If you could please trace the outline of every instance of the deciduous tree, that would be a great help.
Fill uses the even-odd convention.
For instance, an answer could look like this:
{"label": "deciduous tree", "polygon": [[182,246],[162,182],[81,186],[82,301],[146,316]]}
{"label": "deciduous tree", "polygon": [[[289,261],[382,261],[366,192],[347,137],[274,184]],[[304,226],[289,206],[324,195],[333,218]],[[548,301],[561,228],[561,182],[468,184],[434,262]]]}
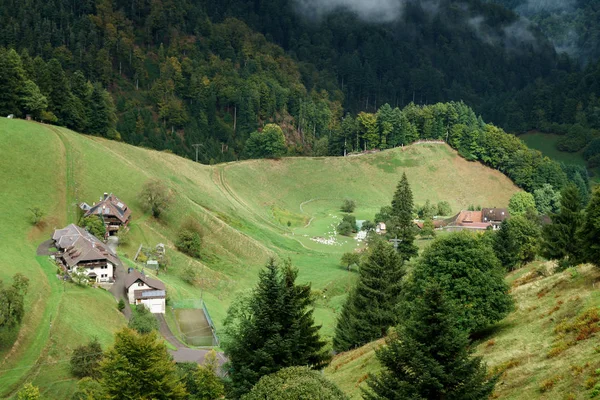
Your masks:
{"label": "deciduous tree", "polygon": [[139,195],[140,201],[145,210],[151,212],[154,218],[159,218],[169,207],[172,201],[172,198],[170,190],[163,182],[157,179],[149,179],[144,185]]}

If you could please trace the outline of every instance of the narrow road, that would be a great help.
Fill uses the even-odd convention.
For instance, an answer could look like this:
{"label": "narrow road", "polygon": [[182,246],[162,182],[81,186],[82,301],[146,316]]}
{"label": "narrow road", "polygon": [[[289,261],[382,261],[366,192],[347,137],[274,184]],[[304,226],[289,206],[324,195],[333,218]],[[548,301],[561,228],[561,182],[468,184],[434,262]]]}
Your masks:
{"label": "narrow road", "polygon": [[[125,307],[122,311],[128,321],[131,317],[131,309],[125,290],[125,280],[127,275],[127,271],[118,257],[117,256],[118,262],[115,266],[115,272],[114,270],[115,277],[114,282],[109,290],[117,300],[124,299]],[[116,251],[118,244],[118,237],[114,236],[109,236],[107,243],[108,247],[112,250],[114,254],[117,254]]]}

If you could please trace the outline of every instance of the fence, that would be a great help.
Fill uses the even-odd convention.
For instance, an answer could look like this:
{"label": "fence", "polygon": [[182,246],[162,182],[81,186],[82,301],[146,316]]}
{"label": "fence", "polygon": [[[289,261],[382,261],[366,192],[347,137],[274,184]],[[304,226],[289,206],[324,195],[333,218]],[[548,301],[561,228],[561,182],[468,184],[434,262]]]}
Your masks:
{"label": "fence", "polygon": [[195,346],[218,346],[220,342],[213,322],[206,305],[201,299],[184,299],[171,302],[171,306],[174,311],[181,336],[187,344]]}

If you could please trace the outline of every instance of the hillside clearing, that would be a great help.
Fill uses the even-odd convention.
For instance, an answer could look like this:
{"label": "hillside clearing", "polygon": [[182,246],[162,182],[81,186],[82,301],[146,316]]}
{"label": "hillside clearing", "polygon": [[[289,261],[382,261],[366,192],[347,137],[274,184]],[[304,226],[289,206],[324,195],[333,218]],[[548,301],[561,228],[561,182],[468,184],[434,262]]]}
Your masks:
{"label": "hillside clearing", "polygon": [[[112,340],[112,332],[125,324],[125,319],[116,311],[114,299],[104,291],[90,289],[80,294],[70,285],[59,284],[47,259],[35,259],[35,249],[53,230],[77,219],[76,203],[97,201],[103,192],[113,192],[132,208],[131,243],[118,249],[125,262],[132,258],[140,243],[150,247],[165,242],[171,262],[167,273],[160,274],[173,301],[203,298],[218,329],[238,291],[251,288],[256,281],[258,271],[270,256],[289,257],[299,269],[299,282],[312,282],[315,293],[319,295],[315,313],[316,322],[323,325],[322,334],[332,337],[336,314],[357,275],[338,265],[342,253],[358,248],[354,238],[337,237],[344,246],[331,246],[312,241],[311,237],[326,237],[341,214],[339,207],[343,199],[350,198],[358,202],[355,214],[358,219],[371,219],[381,206],[388,204],[400,175],[405,171],[413,185],[416,203],[449,201],[454,211],[471,205],[506,206],[511,195],[518,190],[505,176],[478,163],[465,161],[446,145],[422,145],[351,158],[286,158],[279,160],[255,160],[212,166],[201,165],[165,152],[153,151],[95,137],[80,135],[66,129],[18,120],[0,119],[0,150],[5,157],[0,167],[0,178],[8,184],[0,196],[4,222],[0,227],[3,240],[0,256],[0,277],[6,281],[17,271],[24,273],[31,279],[30,293],[27,297],[27,312],[18,343],[1,360],[0,386],[6,395],[28,378],[51,398],[67,398],[74,385],[64,362],[73,347],[86,343],[96,332],[105,346]],[[174,193],[174,204],[160,222],[144,214],[136,197],[142,186],[149,177],[163,179]],[[201,260],[192,259],[176,251],[173,243],[182,222],[188,218],[197,219],[203,230],[203,247]],[[47,216],[42,227],[30,228],[27,207],[42,207]],[[199,278],[194,286],[185,282],[179,274],[187,264],[198,270]],[[37,363],[60,363],[60,368],[36,368]],[[58,337],[71,338],[67,347],[61,347]],[[94,313],[109,310],[101,317]]]}

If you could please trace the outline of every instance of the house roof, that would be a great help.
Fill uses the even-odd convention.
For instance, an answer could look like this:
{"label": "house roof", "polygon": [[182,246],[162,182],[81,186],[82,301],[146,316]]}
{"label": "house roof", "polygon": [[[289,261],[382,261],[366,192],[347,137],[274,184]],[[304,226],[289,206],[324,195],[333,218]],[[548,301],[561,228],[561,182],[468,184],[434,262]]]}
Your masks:
{"label": "house roof", "polygon": [[166,296],[166,291],[164,290],[135,290],[134,293],[134,298],[137,299],[150,299],[165,298]]}
{"label": "house roof", "polygon": [[52,237],[55,242],[57,247],[63,251],[63,258],[69,267],[73,267],[81,262],[92,261],[109,261],[116,265],[119,261],[118,257],[114,254],[110,248],[97,238],[86,230],[73,224],[71,224],[62,229],[55,230]]}
{"label": "house roof", "polygon": [[483,222],[501,222],[510,217],[508,209],[504,208],[483,208],[482,210]]}
{"label": "house roof", "polygon": [[159,290],[165,290],[166,288],[163,282],[158,280],[149,278],[144,274],[136,270],[132,270],[127,276],[125,283],[125,288],[128,289],[137,281],[141,281],[152,288]]}
{"label": "house roof", "polygon": [[124,203],[111,193],[112,194],[106,195],[96,204],[87,210],[84,216],[97,215],[104,217],[105,216],[110,216],[118,218],[124,224],[129,218],[131,214],[131,210],[127,207],[128,206]]}

